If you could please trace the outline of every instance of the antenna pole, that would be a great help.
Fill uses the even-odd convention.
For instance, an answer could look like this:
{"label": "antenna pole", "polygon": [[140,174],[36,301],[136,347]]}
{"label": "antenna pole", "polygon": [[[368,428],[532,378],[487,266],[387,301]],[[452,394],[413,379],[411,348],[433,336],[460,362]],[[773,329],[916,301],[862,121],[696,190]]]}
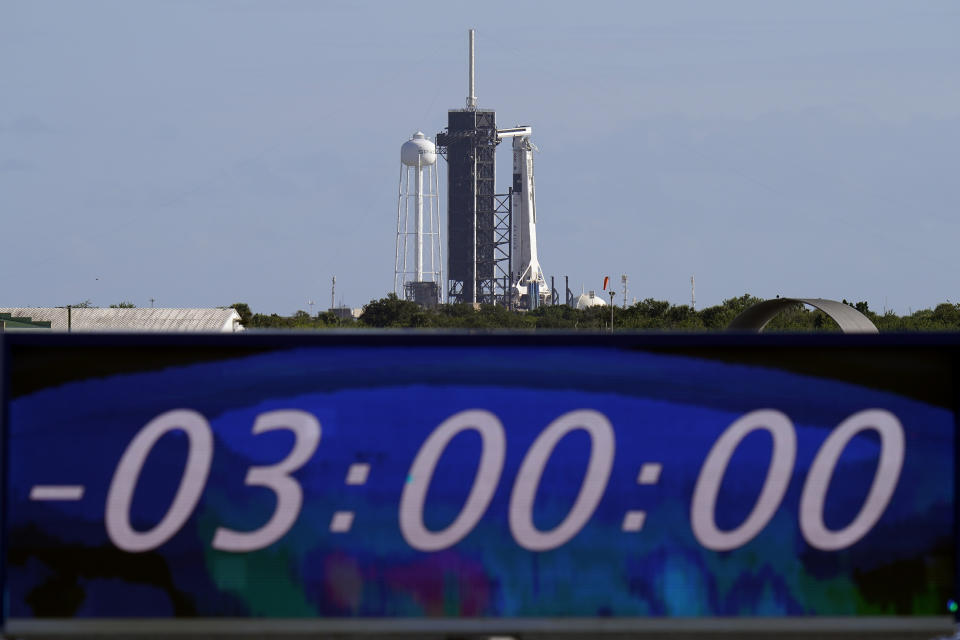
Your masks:
{"label": "antenna pole", "polygon": [[335,299],[336,276],[334,275],[332,278],[331,302],[331,309],[336,308]]}
{"label": "antenna pole", "polygon": [[469,29],[469,93],[466,102],[467,109],[474,110],[477,108],[477,101],[475,93],[475,56],[474,51],[475,33],[474,29]]}

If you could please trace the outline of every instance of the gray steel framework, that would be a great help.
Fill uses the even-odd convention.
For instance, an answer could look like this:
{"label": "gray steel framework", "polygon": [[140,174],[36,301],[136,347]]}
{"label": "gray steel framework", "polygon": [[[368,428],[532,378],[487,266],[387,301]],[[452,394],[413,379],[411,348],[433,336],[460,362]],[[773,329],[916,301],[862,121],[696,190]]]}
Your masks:
{"label": "gray steel framework", "polygon": [[511,242],[512,224],[512,188],[505,194],[495,194],[491,234],[484,233],[483,237],[492,237],[489,247],[478,245],[478,256],[489,255],[490,266],[477,272],[492,273],[492,277],[478,280],[478,288],[484,303],[513,307],[510,283],[512,276]]}
{"label": "gray steel framework", "polygon": [[[476,302],[482,304],[496,304],[496,242],[495,233],[496,225],[495,163],[496,141],[491,145],[482,137],[478,136],[475,148],[476,240],[475,252],[476,268]],[[483,125],[482,118],[478,117],[478,129]],[[495,125],[491,114],[490,121],[495,133]]]}
{"label": "gray steel framework", "polygon": [[448,164],[448,280],[447,285],[448,303],[509,304],[510,248],[510,229],[512,205],[508,194],[495,194],[495,151],[499,141],[496,134],[495,115],[493,111],[451,110],[448,115],[448,128],[437,135],[437,148]]}

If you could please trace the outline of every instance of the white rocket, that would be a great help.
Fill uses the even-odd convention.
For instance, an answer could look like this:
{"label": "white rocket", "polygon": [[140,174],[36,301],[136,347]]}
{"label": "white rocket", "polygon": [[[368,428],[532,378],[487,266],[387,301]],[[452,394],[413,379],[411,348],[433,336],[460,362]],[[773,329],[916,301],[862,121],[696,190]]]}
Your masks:
{"label": "white rocket", "polygon": [[538,259],[536,229],[536,209],[533,158],[535,147],[530,140],[533,128],[526,126],[496,131],[499,139],[512,138],[513,154],[513,176],[511,250],[512,267],[511,282],[512,288],[521,296],[529,294],[529,308],[535,308],[541,304],[541,296],[549,296],[549,291]]}

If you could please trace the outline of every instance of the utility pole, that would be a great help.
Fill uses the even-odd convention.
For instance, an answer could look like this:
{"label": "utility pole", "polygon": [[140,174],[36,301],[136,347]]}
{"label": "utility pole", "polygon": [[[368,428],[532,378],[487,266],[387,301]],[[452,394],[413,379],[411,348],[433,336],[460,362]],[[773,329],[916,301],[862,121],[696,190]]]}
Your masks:
{"label": "utility pole", "polygon": [[696,310],[695,287],[695,280],[693,274],[690,279],[691,285],[691,306],[694,311]]}
{"label": "utility pole", "polygon": [[617,294],[613,290],[609,291],[610,301],[610,309],[611,313],[610,324],[610,330],[612,334],[614,330],[614,296]]}
{"label": "utility pole", "polygon": [[336,276],[334,275],[332,278],[331,304],[330,308],[332,309],[336,308],[335,299]]}
{"label": "utility pole", "polygon": [[627,308],[628,290],[628,276],[625,274],[621,275],[621,280],[623,287],[623,308],[625,309]]}

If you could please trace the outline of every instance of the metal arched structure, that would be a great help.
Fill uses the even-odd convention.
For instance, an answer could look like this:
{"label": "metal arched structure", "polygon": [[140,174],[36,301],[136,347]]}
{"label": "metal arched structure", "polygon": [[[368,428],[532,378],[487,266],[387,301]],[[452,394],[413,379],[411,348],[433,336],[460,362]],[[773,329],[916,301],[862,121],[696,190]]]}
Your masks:
{"label": "metal arched structure", "polygon": [[832,300],[812,298],[777,298],[758,303],[745,310],[733,319],[728,326],[727,330],[761,332],[774,317],[783,311],[799,303],[809,305],[822,311],[836,321],[843,333],[878,333],[876,326],[864,315],[850,305]]}

